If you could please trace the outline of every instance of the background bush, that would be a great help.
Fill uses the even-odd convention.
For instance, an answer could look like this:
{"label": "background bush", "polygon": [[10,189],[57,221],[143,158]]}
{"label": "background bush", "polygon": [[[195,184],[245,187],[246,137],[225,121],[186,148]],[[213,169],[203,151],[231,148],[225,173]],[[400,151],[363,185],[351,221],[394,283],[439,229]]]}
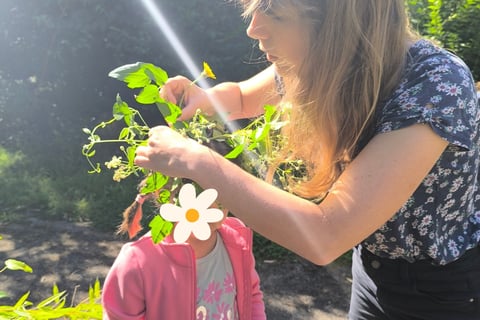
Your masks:
{"label": "background bush", "polygon": [[460,0],[456,1],[446,0],[407,0],[410,10],[412,23],[421,34],[436,40],[446,48],[459,55],[467,64],[471,69],[475,79],[480,82],[480,0]]}
{"label": "background bush", "polygon": [[[81,154],[81,147],[87,140],[81,129],[92,126],[102,120],[110,118],[115,96],[118,92],[126,102],[134,104],[130,91],[121,83],[107,77],[108,72],[118,66],[138,61],[151,62],[164,68],[171,75],[189,73],[142,5],[141,1],[121,0],[1,0],[0,5],[0,40],[2,44],[0,55],[0,182],[0,218],[14,220],[21,211],[34,210],[45,217],[90,220],[95,226],[104,230],[113,230],[120,220],[122,211],[133,201],[137,180],[119,184],[111,180],[111,171],[96,175],[87,174],[88,166]],[[245,33],[246,23],[240,18],[239,10],[232,1],[216,0],[156,0],[158,5],[198,66],[205,60],[211,65],[218,78],[217,83],[226,80],[240,80],[252,75],[265,66],[260,53]],[[443,1],[439,0],[408,0],[412,23],[422,34],[435,39],[462,57],[472,69],[476,79],[480,79],[480,18],[480,0]],[[141,112],[146,115],[152,125],[161,121],[156,112],[145,109]],[[117,147],[107,147],[97,157],[101,164]],[[264,239],[256,238],[260,248],[271,244]]]}
{"label": "background bush", "polygon": [[[47,216],[92,220],[96,226],[104,228],[115,226],[121,217],[121,213],[134,197],[136,182],[118,184],[112,181],[110,171],[100,175],[87,175],[88,166],[81,154],[81,147],[87,140],[81,129],[111,118],[111,108],[118,91],[128,103],[133,103],[132,92],[121,83],[108,77],[108,72],[121,65],[138,61],[152,62],[164,68],[172,75],[189,73],[140,1],[118,0],[50,0],[46,1],[28,0],[3,0],[0,4],[0,21],[2,49],[0,57],[0,175],[0,210],[5,218],[17,210],[38,209]],[[227,79],[242,79],[255,73],[261,66],[253,61],[258,55],[245,33],[245,25],[233,3],[216,0],[193,1],[189,0],[156,1],[199,68],[204,60],[209,62],[220,81]],[[101,164],[118,147],[109,145],[97,158]],[[152,125],[160,122],[156,111],[142,110]]]}

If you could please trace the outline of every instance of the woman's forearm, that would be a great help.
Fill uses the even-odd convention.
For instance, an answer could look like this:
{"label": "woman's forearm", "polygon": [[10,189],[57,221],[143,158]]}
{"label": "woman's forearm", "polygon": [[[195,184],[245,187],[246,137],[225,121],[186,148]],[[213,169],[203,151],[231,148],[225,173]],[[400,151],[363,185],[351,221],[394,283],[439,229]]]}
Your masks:
{"label": "woman's forearm", "polygon": [[328,264],[360,242],[390,219],[410,197],[435,163],[448,143],[437,136],[431,128],[425,125],[415,125],[404,129],[376,136],[352,163],[346,169],[325,199],[318,205],[277,188],[251,175],[213,151],[204,149],[191,159],[189,173],[192,179],[205,188],[215,188],[219,194],[219,202],[226,207],[247,225],[260,234],[286,248],[317,264]]}
{"label": "woman's forearm", "polygon": [[[307,200],[302,199],[277,188],[251,175],[212,150],[206,153],[202,153],[203,160],[195,161],[198,165],[193,168],[192,179],[198,183],[204,188],[213,188],[219,192],[219,202],[226,207],[236,216],[257,232],[269,239],[317,264],[327,264],[341,254],[338,250],[338,243],[332,252],[327,248],[332,242],[329,233],[320,231],[326,226],[318,221],[321,220],[327,221],[322,212],[320,207]],[[316,237],[311,237],[312,233]],[[260,220],[259,216],[263,216]]]}
{"label": "woman's forearm", "polygon": [[263,113],[265,104],[276,104],[279,100],[279,96],[275,91],[274,68],[270,67],[249,79],[241,82],[227,82],[221,83],[207,90],[208,95],[211,99],[211,103],[218,109],[229,114],[229,119],[251,118],[259,115]]}

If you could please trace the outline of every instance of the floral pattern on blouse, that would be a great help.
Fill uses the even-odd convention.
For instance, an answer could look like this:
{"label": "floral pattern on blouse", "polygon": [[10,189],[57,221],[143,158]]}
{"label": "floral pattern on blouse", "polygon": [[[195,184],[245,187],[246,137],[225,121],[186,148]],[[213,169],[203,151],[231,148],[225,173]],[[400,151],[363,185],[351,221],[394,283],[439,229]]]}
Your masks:
{"label": "floral pattern on blouse", "polygon": [[378,230],[362,242],[363,246],[378,256],[396,259],[401,258],[411,262],[424,259],[432,259],[432,263],[442,265],[455,260],[467,250],[480,244],[480,198],[478,173],[480,164],[479,145],[479,126],[480,112],[473,78],[467,66],[457,57],[425,40],[420,40],[410,48],[405,72],[402,81],[393,94],[381,107],[376,125],[376,134],[388,132],[419,123],[428,124],[442,138],[449,142],[448,146],[416,191],[394,216]]}

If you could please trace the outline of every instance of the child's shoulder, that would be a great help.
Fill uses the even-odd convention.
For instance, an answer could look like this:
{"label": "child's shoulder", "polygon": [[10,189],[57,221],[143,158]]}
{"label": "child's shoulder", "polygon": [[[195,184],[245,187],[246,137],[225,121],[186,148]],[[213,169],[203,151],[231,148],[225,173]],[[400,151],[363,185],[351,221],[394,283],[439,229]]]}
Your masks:
{"label": "child's shoulder", "polygon": [[224,224],[225,224],[231,227],[236,228],[243,228],[247,226],[239,219],[235,217],[229,216],[224,220]]}
{"label": "child's shoulder", "polygon": [[152,238],[151,232],[149,231],[137,239],[133,241],[128,242],[123,245],[123,250],[132,251],[136,252],[137,251],[149,252],[153,251],[157,251],[162,249],[162,247],[167,246],[171,244],[171,240],[167,237],[162,241],[158,243],[155,243]]}
{"label": "child's shoulder", "polygon": [[246,226],[244,222],[239,219],[235,217],[227,217],[222,224],[221,228],[219,230],[222,235],[226,237],[230,236],[234,238],[242,238],[246,239],[251,238],[252,234],[252,230],[247,226]]}
{"label": "child's shoulder", "polygon": [[155,265],[160,261],[167,261],[174,262],[181,265],[183,263],[190,261],[193,256],[193,252],[191,246],[185,243],[177,243],[171,242],[170,237],[168,237],[159,243],[155,243],[152,239],[150,232],[148,232],[136,240],[125,243],[122,247],[120,254],[125,261],[137,261],[138,266],[146,267],[151,265]]}

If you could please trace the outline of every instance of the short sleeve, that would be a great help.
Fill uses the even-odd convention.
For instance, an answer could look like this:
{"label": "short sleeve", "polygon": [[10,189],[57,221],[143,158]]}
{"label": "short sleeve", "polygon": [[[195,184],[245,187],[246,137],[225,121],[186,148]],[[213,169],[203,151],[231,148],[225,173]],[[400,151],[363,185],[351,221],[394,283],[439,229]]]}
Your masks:
{"label": "short sleeve", "polygon": [[478,104],[474,82],[471,72],[462,60],[445,50],[437,47],[425,40],[420,40],[409,50],[409,59],[404,76],[401,83],[392,96],[383,106],[377,129],[377,133],[387,132],[399,129],[415,124],[428,124],[441,137],[450,143],[450,149],[463,150],[471,150],[475,144],[479,117]]}

